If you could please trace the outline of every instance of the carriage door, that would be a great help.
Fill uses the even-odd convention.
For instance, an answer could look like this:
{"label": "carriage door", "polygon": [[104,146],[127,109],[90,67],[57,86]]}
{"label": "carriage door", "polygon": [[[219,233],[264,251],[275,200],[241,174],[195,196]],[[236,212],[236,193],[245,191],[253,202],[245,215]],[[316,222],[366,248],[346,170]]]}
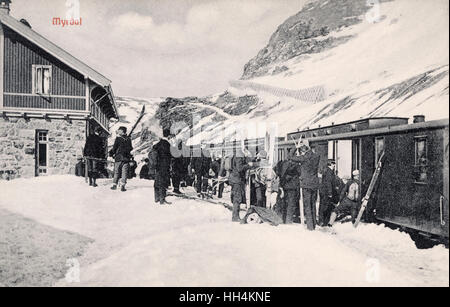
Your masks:
{"label": "carriage door", "polygon": [[352,158],[353,144],[352,140],[338,140],[336,148],[336,164],[337,174],[341,179],[345,178],[346,179],[350,179],[352,174]]}
{"label": "carriage door", "polygon": [[35,166],[35,176],[40,176],[47,175],[48,159],[48,141],[47,137],[48,135],[48,131],[41,130],[37,130],[36,133],[36,140],[35,161],[36,165]]}

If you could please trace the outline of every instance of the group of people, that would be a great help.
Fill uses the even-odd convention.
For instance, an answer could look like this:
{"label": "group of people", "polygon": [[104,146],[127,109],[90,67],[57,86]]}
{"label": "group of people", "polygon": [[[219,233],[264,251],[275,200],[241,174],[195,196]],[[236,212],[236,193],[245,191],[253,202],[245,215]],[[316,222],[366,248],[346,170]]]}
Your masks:
{"label": "group of people", "polygon": [[[317,223],[321,226],[332,226],[339,216],[351,215],[353,223],[356,219],[360,206],[359,201],[360,197],[359,170],[354,170],[351,178],[344,184],[342,179],[337,176],[335,170],[335,163],[334,159],[328,159],[325,169],[319,170],[320,157],[312,148],[304,144],[296,148],[292,148],[289,152],[287,159],[278,162],[273,168],[275,176],[271,181],[271,189],[277,192],[276,202],[273,208],[286,225],[293,223],[295,217],[300,215],[299,208],[300,198],[303,197],[303,206],[306,225],[309,230],[315,230]],[[233,166],[228,180],[232,188],[231,198],[233,205],[232,221],[240,221],[239,212],[241,204],[246,203],[246,175],[248,170],[265,168],[268,164],[266,152],[261,151],[255,159],[244,155],[233,159]],[[266,206],[265,193],[268,188],[267,183],[259,178],[257,171],[251,181],[256,197],[256,206]],[[320,197],[318,220],[316,218],[316,206],[318,193]]]}
{"label": "group of people", "polygon": [[[166,200],[168,187],[173,185],[173,193],[181,195],[180,186],[194,185],[199,197],[207,197],[210,192],[222,199],[225,184],[231,185],[232,221],[241,222],[239,214],[241,204],[247,204],[246,185],[251,184],[252,194],[256,199],[255,206],[266,207],[266,192],[269,187],[267,180],[259,171],[271,168],[266,152],[262,150],[253,158],[248,150],[237,148],[227,161],[220,156],[212,156],[209,150],[203,144],[200,151],[191,157],[190,151],[184,152],[186,148],[182,142],[171,138],[170,129],[164,129],[162,138],[153,144],[140,172],[140,179],[154,179],[154,190],[155,202],[164,205],[171,204]],[[272,192],[276,185],[277,198],[273,209],[287,225],[293,223],[295,218],[300,216],[299,205],[302,196],[306,225],[309,230],[314,230],[317,224],[321,226],[332,226],[338,216],[350,214],[354,222],[358,212],[360,195],[359,170],[353,171],[352,176],[345,184],[335,173],[335,160],[329,159],[325,168],[319,171],[320,156],[306,144],[290,149],[287,159],[280,161],[274,166],[270,186]],[[112,190],[116,190],[119,184],[121,191],[125,192],[131,166],[136,169],[136,163],[130,153],[133,149],[131,140],[127,135],[127,127],[118,127],[116,140],[108,155],[114,158],[114,173]],[[87,161],[89,184],[96,187],[97,165],[104,155],[99,129],[95,129],[93,134],[88,137],[84,151]],[[321,196],[317,221],[316,217],[316,205],[318,193]],[[248,181],[248,173],[254,174]]]}
{"label": "group of people", "polygon": [[[121,183],[121,190],[126,192],[126,186],[127,180],[136,176],[136,172],[137,164],[132,155],[131,156],[132,146],[131,140],[127,135],[127,127],[119,127],[116,133],[118,133],[113,146],[108,155],[114,158],[113,185],[111,189],[116,190],[120,179]],[[94,187],[98,187],[96,180],[100,177],[101,167],[106,163],[105,156],[105,152],[104,139],[101,135],[102,131],[100,127],[96,127],[91,134],[87,137],[83,152],[85,159],[84,167],[87,168],[87,174],[89,185]],[[80,173],[82,165],[76,166],[76,173]]]}
{"label": "group of people", "polygon": [[210,193],[216,195],[218,192],[218,197],[222,199],[224,187],[224,182],[219,182],[219,177],[224,176],[224,171],[221,165],[221,158],[212,156],[206,146],[202,145],[200,151],[191,157],[190,150],[185,146],[181,140],[171,139],[171,134],[170,129],[164,129],[162,138],[151,147],[149,154],[148,161],[150,173],[154,172],[154,180],[155,202],[163,205],[171,203],[166,200],[167,190],[172,184],[174,194],[183,194],[180,190],[180,186],[194,186],[198,196],[202,198],[211,197]]}

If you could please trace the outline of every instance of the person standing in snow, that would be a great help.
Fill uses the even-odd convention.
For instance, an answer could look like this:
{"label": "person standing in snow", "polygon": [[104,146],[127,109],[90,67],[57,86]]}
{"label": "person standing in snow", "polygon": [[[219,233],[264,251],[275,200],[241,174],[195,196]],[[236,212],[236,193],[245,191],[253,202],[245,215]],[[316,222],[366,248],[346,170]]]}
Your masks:
{"label": "person standing in snow", "polygon": [[208,185],[209,169],[210,171],[211,161],[210,152],[207,148],[206,144],[202,143],[201,146],[201,150],[198,156],[192,158],[191,166],[196,178],[196,190],[199,197],[204,197],[207,191]]}
{"label": "person standing in snow", "polygon": [[269,164],[267,157],[267,153],[265,150],[261,150],[257,155],[255,162],[259,162],[260,166],[263,166],[254,171],[254,176],[252,176],[252,182],[255,193],[256,202],[256,206],[261,207],[266,207],[266,190],[267,186],[266,182],[267,178],[267,173],[273,169],[267,167]]}
{"label": "person standing in snow", "polygon": [[339,188],[338,180],[339,180],[334,171],[335,169],[335,163],[334,159],[328,159],[327,163],[327,167],[324,168],[322,172],[322,178],[321,183],[319,189],[320,200],[319,213],[319,226],[326,226],[329,222],[331,214],[334,208],[334,202],[337,201],[337,196]]}
{"label": "person standing in snow", "polygon": [[86,159],[86,166],[88,167],[88,171],[89,185],[97,188],[96,180],[99,175],[99,166],[100,160],[105,158],[105,153],[104,142],[101,136],[100,137],[101,131],[101,127],[96,127],[93,134],[92,134],[87,137],[85,146],[83,152],[83,154]]}
{"label": "person standing in snow", "polygon": [[276,174],[280,180],[280,186],[284,193],[283,199],[279,201],[279,206],[276,206],[276,212],[282,219],[285,224],[292,224],[296,208],[299,207],[300,191],[300,181],[301,169],[298,163],[296,163],[290,160],[285,160],[277,163],[274,169]]}
{"label": "person standing in snow", "polygon": [[187,172],[187,168],[184,155],[183,157],[183,150],[184,146],[182,140],[174,140],[174,146],[172,149],[176,156],[173,157],[172,162],[172,172],[171,177],[172,179],[173,193],[178,194],[182,194],[180,191],[180,187],[181,181],[185,180]]}
{"label": "person standing in snow", "polygon": [[161,205],[172,204],[166,200],[167,189],[170,184],[170,170],[172,157],[171,152],[171,146],[169,142],[170,133],[170,129],[163,129],[163,136],[157,144],[153,146],[154,154],[157,161],[155,170],[156,170],[155,182],[154,183],[155,203],[159,202]]}
{"label": "person standing in snow", "polygon": [[228,180],[231,187],[231,200],[233,205],[232,218],[232,222],[240,222],[241,220],[239,214],[241,204],[246,204],[246,171],[252,168],[256,165],[254,162],[249,162],[247,157],[246,157],[241,149],[236,149],[236,151],[232,158],[231,163],[231,169]]}
{"label": "person standing in snow", "polygon": [[149,180],[150,179],[149,168],[149,159],[147,158],[145,158],[143,162],[144,162],[144,166],[143,164],[142,166],[139,173],[139,178],[141,179],[145,179]]}
{"label": "person standing in snow", "polygon": [[127,135],[127,131],[126,127],[120,126],[116,132],[117,136],[112,149],[110,150],[109,155],[114,158],[115,162],[114,167],[114,176],[112,190],[116,190],[119,182],[119,177],[121,182],[121,191],[124,192],[126,191],[125,185],[126,186],[129,168],[129,162],[131,158],[131,152],[133,148],[131,140]]}
{"label": "person standing in snow", "polygon": [[222,167],[221,157],[222,156],[219,155],[215,156],[211,164],[211,169],[214,173],[213,178],[214,178],[213,183],[213,195],[216,195],[218,189],[218,198],[222,198],[223,194],[224,186],[224,182],[220,181],[223,176],[224,178],[226,172],[225,171]]}
{"label": "person standing in snow", "polygon": [[359,211],[360,192],[359,188],[360,184],[359,174],[359,170],[352,171],[352,179],[346,182],[344,187],[341,192],[339,202],[336,207],[332,212],[328,226],[332,226],[339,215],[344,214],[350,214],[352,218],[352,222],[354,223]]}
{"label": "person standing in snow", "polygon": [[315,230],[316,222],[316,211],[317,191],[319,187],[318,168],[319,168],[320,156],[311,150],[313,149],[304,144],[299,147],[300,152],[300,156],[295,156],[296,150],[291,150],[289,158],[292,162],[300,163],[301,170],[300,185],[302,189],[305,218],[308,230]]}
{"label": "person standing in snow", "polygon": [[128,179],[131,179],[136,177],[136,173],[137,163],[134,158],[133,156],[130,157],[129,168]]}

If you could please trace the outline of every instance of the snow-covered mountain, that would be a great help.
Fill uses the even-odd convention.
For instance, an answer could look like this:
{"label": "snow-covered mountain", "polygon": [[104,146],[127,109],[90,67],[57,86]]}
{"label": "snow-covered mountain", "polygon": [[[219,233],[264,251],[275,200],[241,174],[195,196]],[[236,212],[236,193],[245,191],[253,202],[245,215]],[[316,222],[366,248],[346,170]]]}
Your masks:
{"label": "snow-covered mountain", "polygon": [[[365,0],[341,0],[331,1],[321,0],[308,3],[302,11],[290,18],[278,28],[265,48],[245,66],[243,81],[238,82],[240,91],[260,96],[267,102],[281,100],[280,107],[271,110],[270,119],[278,122],[283,131],[354,120],[361,117],[394,116],[410,117],[416,114],[423,114],[429,119],[448,118],[449,52],[448,46],[449,40],[449,1],[395,0],[368,7]],[[306,104],[289,102],[286,95],[273,92],[274,87],[295,90],[322,88],[322,95],[315,102]],[[328,31],[320,32],[324,27]]]}
{"label": "snow-covered mountain", "polygon": [[301,11],[291,17],[278,27],[266,46],[245,67],[241,80],[231,81],[229,87],[223,93],[202,98],[194,97],[144,100],[122,99],[123,103],[131,106],[131,113],[136,117],[142,103],[160,104],[154,112],[154,117],[144,122],[154,128],[161,124],[165,126],[182,122],[188,126],[182,131],[196,135],[188,142],[197,143],[204,139],[218,142],[227,137],[245,138],[262,137],[265,132],[257,127],[273,123],[277,125],[280,137],[295,130],[355,120],[364,117],[397,116],[410,118],[418,114],[425,115],[427,120],[445,118],[449,116],[448,100],[449,96],[449,3],[444,0],[423,1],[419,0],[370,1],[362,0],[319,0],[308,2]]}

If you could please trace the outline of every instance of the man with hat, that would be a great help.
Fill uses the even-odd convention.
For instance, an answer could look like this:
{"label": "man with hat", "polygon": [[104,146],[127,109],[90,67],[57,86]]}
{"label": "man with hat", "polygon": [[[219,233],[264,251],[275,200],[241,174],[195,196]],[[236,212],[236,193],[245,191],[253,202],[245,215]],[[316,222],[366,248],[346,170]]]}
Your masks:
{"label": "man with hat", "polygon": [[[275,210],[281,218],[285,224],[292,224],[294,220],[295,209],[299,207],[300,191],[300,186],[301,166],[291,160],[283,160],[278,162],[274,169],[276,174],[280,180],[279,183],[281,188],[283,192],[281,196],[277,199],[277,205]],[[297,149],[290,149],[295,151]]]}
{"label": "man with hat", "polygon": [[231,168],[228,181],[231,186],[231,200],[233,205],[232,216],[232,222],[239,222],[241,221],[239,213],[241,204],[246,204],[246,174],[247,170],[258,167],[258,163],[249,161],[250,159],[248,151],[244,152],[242,148],[237,148],[233,154],[231,161]]}
{"label": "man with hat", "polygon": [[328,159],[327,166],[323,169],[322,174],[322,180],[319,189],[320,200],[319,213],[319,225],[324,226],[328,225],[329,220],[333,209],[334,209],[334,201],[337,201],[337,195],[339,188],[338,179],[335,173],[335,159]]}
{"label": "man with hat", "polygon": [[166,196],[167,190],[170,184],[170,170],[172,157],[171,152],[171,145],[168,139],[170,136],[170,129],[163,129],[163,136],[157,144],[153,146],[157,162],[155,167],[156,173],[154,185],[155,202],[159,202],[161,205],[172,204],[166,200]]}
{"label": "man with hat", "polygon": [[296,156],[295,154],[298,150],[290,150],[289,159],[294,162],[300,163],[301,174],[300,181],[300,186],[302,189],[303,200],[305,217],[308,230],[315,230],[316,222],[316,211],[317,191],[319,187],[318,168],[319,168],[320,156],[314,152],[312,150],[307,144],[301,144],[299,147],[300,155]]}
{"label": "man with hat", "polygon": [[97,126],[92,134],[87,137],[86,142],[84,149],[83,154],[86,159],[86,165],[88,168],[89,185],[97,188],[96,180],[99,175],[99,166],[100,160],[105,158],[105,151],[103,138],[100,136],[101,132],[101,128]]}
{"label": "man with hat", "polygon": [[352,173],[352,179],[346,182],[345,186],[342,190],[340,197],[340,200],[336,207],[332,212],[328,226],[332,226],[339,215],[344,214],[350,214],[352,218],[352,222],[354,222],[357,216],[359,209],[360,191],[360,187],[359,170],[354,170]]}
{"label": "man with hat", "polygon": [[131,158],[131,151],[133,150],[132,143],[131,139],[127,135],[127,128],[121,125],[116,132],[117,136],[114,143],[113,148],[110,150],[109,155],[114,158],[115,162],[114,167],[114,174],[112,190],[116,190],[119,182],[119,177],[121,182],[121,191],[123,192],[127,191],[125,187],[127,182],[129,167],[129,162]]}

